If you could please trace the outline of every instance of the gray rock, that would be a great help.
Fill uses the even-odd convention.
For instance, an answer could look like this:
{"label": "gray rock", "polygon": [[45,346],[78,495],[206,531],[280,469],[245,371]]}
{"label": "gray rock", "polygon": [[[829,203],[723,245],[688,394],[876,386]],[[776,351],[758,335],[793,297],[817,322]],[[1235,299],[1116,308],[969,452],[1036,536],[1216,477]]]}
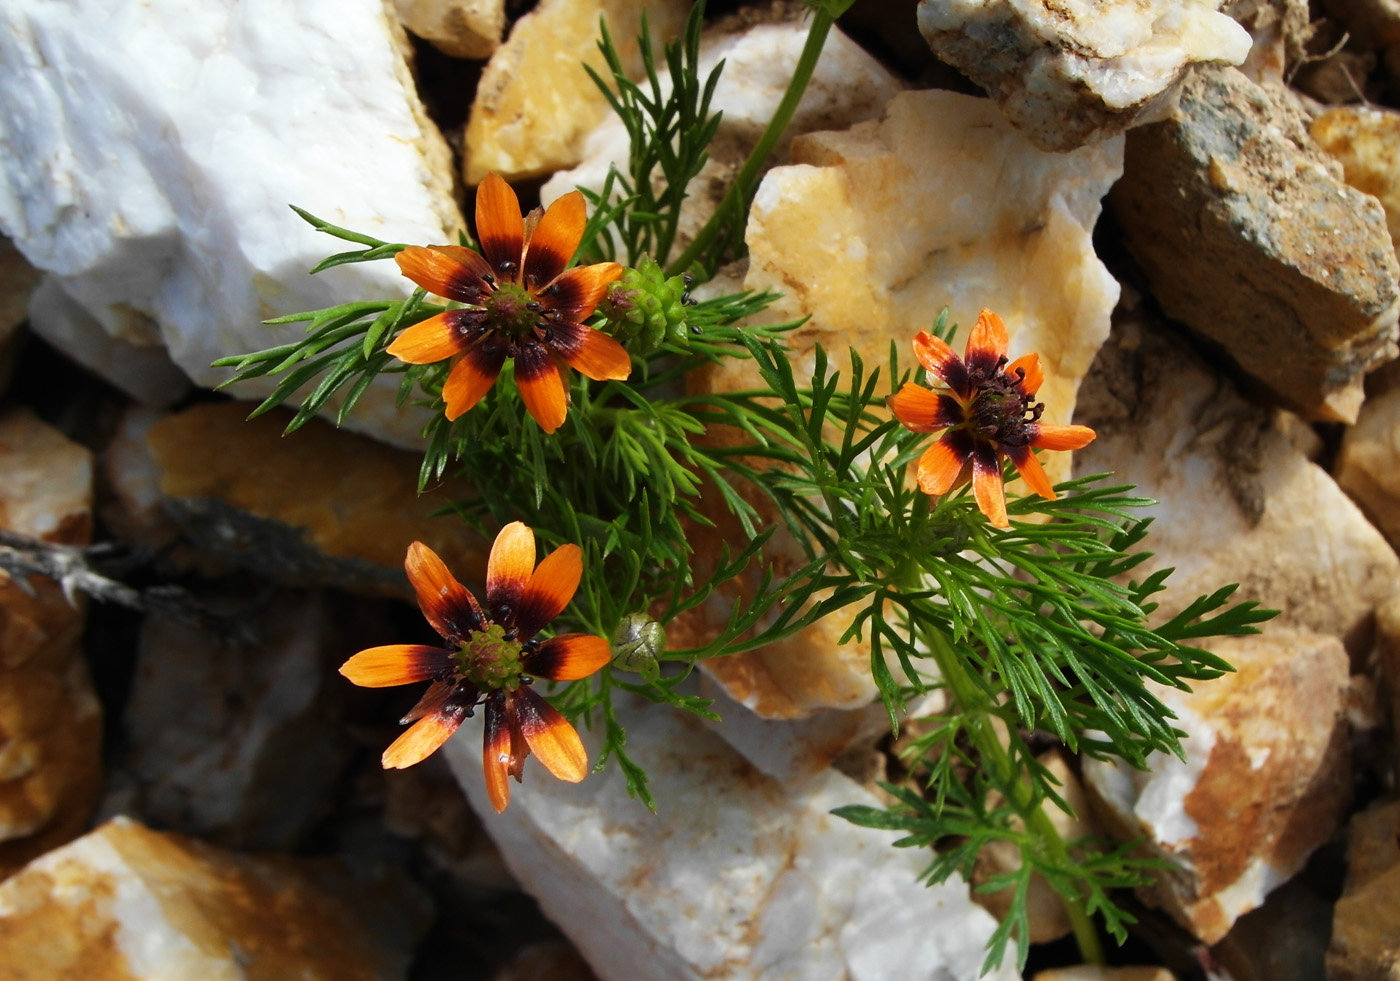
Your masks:
{"label": "gray rock", "polygon": [[346,614],[317,593],[288,592],[279,595],[250,625],[258,636],[255,643],[236,643],[163,619],[148,619],[142,631],[137,669],[125,722],[129,745],[125,766],[136,785],[128,800],[140,813],[162,825],[238,847],[283,848],[295,846],[329,807],[331,791],[353,748],[344,737],[338,717],[341,692],[331,666],[354,642],[337,636],[333,625]]}
{"label": "gray rock", "polygon": [[1361,382],[1364,373],[1395,356],[1400,292],[1400,272],[1379,203],[1342,183],[1338,167],[1310,139],[1302,113],[1289,105],[1281,89],[1256,85],[1234,69],[1201,70],[1183,86],[1179,107],[1167,118],[1128,133],[1124,176],[1110,195],[1129,248],[1146,273],[1165,312],[1223,348],[1245,372],[1262,382],[1280,402],[1312,418],[1354,421],[1362,399]]}

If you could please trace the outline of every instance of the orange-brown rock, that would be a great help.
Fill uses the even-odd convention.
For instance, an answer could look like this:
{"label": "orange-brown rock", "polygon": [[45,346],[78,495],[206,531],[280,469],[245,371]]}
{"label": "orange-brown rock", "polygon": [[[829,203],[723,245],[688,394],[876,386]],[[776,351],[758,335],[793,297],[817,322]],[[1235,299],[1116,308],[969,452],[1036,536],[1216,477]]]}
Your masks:
{"label": "orange-brown rock", "polygon": [[1148,851],[1173,865],[1146,894],[1207,944],[1221,940],[1238,916],[1259,905],[1266,894],[1299,871],[1313,850],[1331,838],[1340,826],[1351,794],[1346,705],[1349,672],[1347,655],[1337,638],[1275,626],[1261,635],[1213,640],[1212,649],[1236,668],[1234,672],[1198,685],[1190,694],[1152,684],[1152,689],[1176,715],[1175,725],[1189,735],[1182,743],[1186,758],[1155,756],[1146,771],[1086,760],[1083,776],[1100,819],[1121,840],[1145,838]]}
{"label": "orange-brown rock", "polygon": [[375,884],[340,882],[333,892],[303,865],[272,857],[253,858],[218,849],[184,836],[154,831],[120,816],[87,835],[36,860],[0,886],[0,977],[5,981],[50,981],[57,978],[81,978],[85,981],[227,981],[254,978],[318,981],[373,981],[404,976],[410,944],[421,928],[425,909],[415,894],[399,895],[399,908],[367,915]]}
{"label": "orange-brown rock", "polygon": [[1327,955],[1327,976],[1330,981],[1389,981],[1400,975],[1400,802],[1391,801],[1373,806],[1354,816],[1350,824],[1347,857],[1348,872],[1344,893],[1335,906],[1331,942]]}
{"label": "orange-brown rock", "polygon": [[185,535],[208,550],[248,566],[277,582],[289,585],[329,585],[370,594],[410,596],[402,565],[407,547],[414,539],[427,543],[462,577],[485,568],[486,544],[454,516],[433,517],[455,497],[466,497],[471,490],[461,482],[447,482],[420,496],[415,492],[420,457],[315,420],[288,436],[281,435],[290,416],[276,411],[248,421],[248,403],[202,403],[152,424],[145,439],[158,467],[167,511],[176,517]]}
{"label": "orange-brown rock", "polygon": [[[79,835],[88,820],[100,786],[101,714],[79,646],[85,614],[70,604],[57,584],[32,576],[27,589],[0,572],[0,879],[40,854]],[[53,543],[84,544],[91,540],[92,464],[89,452],[24,410],[0,416],[0,527]]]}

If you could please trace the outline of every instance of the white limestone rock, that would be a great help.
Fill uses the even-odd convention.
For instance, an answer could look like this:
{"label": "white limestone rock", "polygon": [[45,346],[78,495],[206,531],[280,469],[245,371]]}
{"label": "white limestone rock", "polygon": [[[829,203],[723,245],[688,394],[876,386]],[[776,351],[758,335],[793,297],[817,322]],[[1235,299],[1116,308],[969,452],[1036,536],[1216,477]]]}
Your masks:
{"label": "white limestone rock", "polygon": [[499,47],[505,23],[505,0],[393,0],[402,25],[412,33],[430,42],[438,49],[449,56],[467,59],[486,59]]}
{"label": "white limestone rock", "polygon": [[[807,321],[785,337],[797,378],[810,378],[818,343],[844,372],[853,346],[867,366],[885,365],[893,342],[905,366],[913,364],[910,340],[947,306],[960,331],[954,346],[960,350],[981,308],[990,306],[1004,317],[1010,336],[1010,356],[1039,352],[1046,379],[1040,391],[1048,423],[1070,423],[1080,382],[1107,334],[1119,286],[1094,253],[1091,236],[1104,194],[1121,173],[1121,137],[1061,155],[1037,150],[984,100],[941,90],[896,94],[879,120],[860,123],[847,131],[804,134],[792,142],[793,165],[773,168],[758,189],[746,234],[750,255],[744,288],[783,294],[762,315],[764,322]],[[704,665],[735,699],[765,717],[798,718],[820,708],[857,708],[877,696],[869,671],[869,643],[841,640],[850,622],[833,615],[784,641]],[[700,642],[727,621],[735,592],[717,591],[703,608],[667,626],[676,646]],[[749,362],[735,362],[719,370],[696,373],[691,384],[699,391],[745,390],[761,383]],[[779,575],[806,560],[780,530],[766,549]],[[1053,481],[1067,478],[1070,454],[1048,454],[1044,464]],[[718,535],[697,539],[697,561],[717,559]],[[721,515],[711,515],[722,533],[737,535]]]}
{"label": "white limestone rock", "polygon": [[90,371],[104,379],[144,406],[156,408],[166,407],[182,399],[191,389],[190,379],[171,359],[168,350],[158,341],[148,343],[134,342],[126,337],[108,333],[99,320],[82,304],[70,296],[56,276],[48,275],[43,278],[30,297],[28,310],[30,326],[34,333]]}
{"label": "white limestone rock", "polygon": [[934,53],[987,90],[1009,120],[1036,145],[1047,150],[1067,150],[1120,133],[1162,104],[1190,65],[1198,63],[1242,64],[1251,49],[1249,32],[1217,9],[1220,0],[1111,0],[1107,2],[1050,3],[1045,0],[921,0],[918,9],[918,26]]}
{"label": "white limestone rock", "polygon": [[[709,160],[690,184],[671,255],[676,257],[714,211],[780,102],[808,37],[805,19],[744,25],[738,32],[721,24],[705,32],[698,61],[700,78],[705,78],[722,59],[724,67],[711,104],[712,111],[721,112],[723,117],[709,150]],[[776,162],[786,163],[793,136],[817,130],[839,129],[878,116],[887,102],[903,88],[901,81],[837,28],[832,29],[806,91],[773,155]],[[571,169],[557,173],[541,188],[541,199],[547,204],[577,186],[600,191],[612,164],[626,174],[629,149],[626,127],[613,113],[586,137],[583,161]],[[669,92],[669,74],[661,80]]]}
{"label": "white limestone rock", "polygon": [[1271,414],[1242,398],[1226,378],[1206,366],[1181,343],[1147,323],[1137,314],[1125,310],[1082,390],[1079,422],[1094,427],[1099,438],[1074,456],[1077,474],[1109,472],[1157,503],[1137,513],[1155,520],[1144,547],[1154,554],[1130,574],[1139,581],[1161,568],[1174,568],[1165,590],[1155,595],[1158,617],[1170,617],[1196,598],[1230,583],[1240,583],[1237,596],[1283,612],[1269,629],[1285,625],[1338,637],[1358,659],[1369,646],[1376,611],[1400,586],[1400,559],[1327,473],[1306,458]]}
{"label": "white limestone rock", "polygon": [[[15,0],[0,7],[0,86],[6,93],[0,137],[9,150],[0,169],[0,229],[113,337],[140,346],[165,345],[172,360],[199,385],[213,385],[229,375],[208,365],[213,359],[279,344],[302,334],[301,326],[264,327],[263,319],[356,299],[408,294],[409,287],[391,262],[344,266],[312,278],[305,271],[338,248],[335,240],[315,233],[286,208],[292,202],[329,221],[391,241],[448,242],[462,223],[453,200],[450,152],[420,106],[404,57],[402,31],[381,0],[263,0],[192,7],[176,0],[114,5],[100,0]],[[371,392],[351,421],[386,438],[417,441],[418,419],[392,409],[395,382]],[[76,318],[55,310],[37,329],[77,351],[100,339]],[[239,389],[248,398],[271,391],[271,379]]]}
{"label": "white limestone rock", "polygon": [[[853,981],[977,979],[994,920],[971,901],[960,879],[930,889],[916,881],[927,856],[889,845],[898,836],[855,827],[828,812],[844,804],[874,804],[874,797],[832,770],[789,787],[763,776],[696,719],[666,708],[629,701],[618,712],[628,730],[628,752],[648,771],[659,807],[656,815],[627,796],[622,775],[615,765],[575,786],[554,780],[533,760],[506,813],[494,815],[482,788],[480,719],[471,721],[445,748],[448,760],[516,877],[575,944],[602,981],[630,981],[645,964],[647,977],[683,980],[849,978]],[[1017,975],[1010,963],[983,977],[1009,980]],[[596,760],[597,738],[583,734]]]}

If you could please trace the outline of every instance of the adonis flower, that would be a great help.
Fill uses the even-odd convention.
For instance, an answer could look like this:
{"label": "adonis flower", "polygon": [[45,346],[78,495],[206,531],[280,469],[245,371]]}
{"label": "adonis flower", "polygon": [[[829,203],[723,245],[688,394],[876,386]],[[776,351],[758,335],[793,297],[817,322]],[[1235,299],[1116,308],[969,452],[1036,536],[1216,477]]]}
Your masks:
{"label": "adonis flower", "polygon": [[532,752],[555,777],[577,783],[587,775],[587,756],[577,732],[570,723],[530,686],[534,678],[567,681],[588,677],[610,660],[610,645],[604,638],[583,634],[561,634],[540,642],[535,635],[562,611],[576,592],[582,573],[581,551],[577,545],[564,544],[535,566],[535,538],[530,528],[516,521],[502,529],[492,547],[487,566],[485,609],[453,576],[436,553],[418,541],[409,546],[405,567],[425,618],[450,646],[392,645],[363,650],[343,664],[339,671],[357,685],[377,688],[430,680],[429,689],[401,722],[414,724],[382,754],[384,768],[403,768],[421,761],[439,748],[479,704],[486,706],[483,763],[487,791],[496,812],[504,811],[510,799],[508,775],[520,781],[525,760]]}
{"label": "adonis flower", "polygon": [[608,262],[565,269],[580,242],[587,219],[583,194],[575,191],[560,197],[542,216],[538,210],[522,219],[517,196],[501,177],[492,172],[479,187],[476,203],[476,229],[482,253],[460,246],[408,247],[395,255],[402,273],[417,285],[437,295],[466,304],[465,308],[446,311],[405,329],[387,349],[389,354],[408,364],[429,364],[457,357],[442,389],[447,418],[452,421],[473,407],[493,385],[508,357],[514,360],[516,381],[528,411],[547,434],[556,431],[566,418],[568,396],[561,361],[595,380],[618,380],[628,378],[632,367],[626,350],[614,339],[584,324],[612,282],[623,274],[620,264]]}
{"label": "adonis flower", "polygon": [[942,495],[971,476],[977,505],[995,527],[1008,528],[1001,460],[1009,458],[1030,489],[1044,498],[1055,500],[1055,491],[1032,449],[1069,450],[1082,448],[1095,438],[1094,430],[1080,425],[1052,425],[1039,422],[1045,406],[1033,400],[1044,379],[1037,354],[1032,353],[1007,364],[1008,335],[1001,317],[984,308],[970,334],[962,359],[945,342],[923,330],[913,339],[914,354],[938,384],[933,391],[909,382],[886,401],[891,411],[906,428],[919,433],[945,432],[919,459],[916,477],[921,490],[930,495]]}

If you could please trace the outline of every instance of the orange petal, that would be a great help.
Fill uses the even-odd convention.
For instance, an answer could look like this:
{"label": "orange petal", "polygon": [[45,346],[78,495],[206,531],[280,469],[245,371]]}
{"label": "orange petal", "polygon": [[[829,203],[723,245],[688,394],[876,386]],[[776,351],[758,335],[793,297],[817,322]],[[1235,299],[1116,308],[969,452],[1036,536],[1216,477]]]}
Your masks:
{"label": "orange petal", "polygon": [[607,262],[576,267],[565,272],[537,296],[547,308],[556,311],[562,320],[580,322],[588,318],[605,295],[610,284],[621,277],[624,268],[616,262]]}
{"label": "orange petal", "polygon": [[[438,713],[457,690],[459,682],[454,679],[448,680],[433,681],[425,691],[418,701],[398,722],[402,725],[407,725],[429,714]],[[469,701],[471,696],[467,695]]]}
{"label": "orange petal", "polygon": [[456,580],[437,554],[425,544],[415,541],[409,546],[405,562],[405,570],[425,617],[438,633],[454,645],[464,643],[470,631],[482,628],[482,620],[479,608],[473,595]]}
{"label": "orange petal", "polygon": [[545,348],[537,343],[523,345],[515,357],[515,377],[523,401],[530,414],[546,433],[553,433],[564,423],[567,413],[567,392],[558,368]]}
{"label": "orange petal", "polygon": [[963,414],[961,408],[952,396],[933,392],[915,383],[906,383],[899,391],[886,399],[887,407],[900,423],[913,432],[928,433],[943,429],[962,421]]}
{"label": "orange petal", "polygon": [[631,360],[625,348],[611,337],[599,331],[581,324],[560,322],[554,325],[554,338],[549,344],[568,364],[593,380],[620,380],[628,378],[631,372]]}
{"label": "orange petal", "polygon": [[964,356],[964,361],[970,373],[980,368],[987,376],[995,370],[998,362],[1006,353],[1008,342],[1006,327],[1000,316],[988,309],[982,309],[968,339]]}
{"label": "orange petal", "polygon": [[490,389],[499,375],[505,360],[505,346],[489,338],[465,352],[460,359],[452,368],[443,386],[442,396],[446,405],[445,416],[449,421],[453,421],[475,406]]}
{"label": "orange petal", "polygon": [[466,303],[481,304],[491,290],[482,276],[491,274],[490,267],[483,258],[470,249],[458,246],[437,246],[429,248],[411,246],[395,254],[395,260],[403,274],[417,285],[436,295]]}
{"label": "orange petal", "polygon": [[945,494],[957,484],[970,457],[970,447],[965,445],[965,440],[950,432],[928,447],[920,458],[917,469],[917,482],[924,493],[935,496]]}
{"label": "orange petal", "polygon": [[1043,498],[1050,500],[1056,500],[1055,490],[1042,466],[1029,446],[1008,448],[1006,452],[1029,489]]}
{"label": "orange petal", "polygon": [[926,331],[920,331],[913,340],[913,350],[921,365],[930,373],[965,398],[970,397],[965,366],[962,361],[946,342]]}
{"label": "orange petal", "polygon": [[482,334],[481,311],[465,310],[449,310],[426,319],[403,330],[385,350],[388,354],[408,364],[429,364],[448,359],[471,347]]}
{"label": "orange petal", "polygon": [[531,574],[535,567],[536,551],[533,530],[517,520],[503,527],[496,537],[489,555],[486,582],[488,613],[495,622],[509,625],[514,623],[514,613],[531,580]]}
{"label": "orange petal", "polygon": [[550,284],[562,273],[579,245],[587,221],[586,206],[582,193],[576,190],[560,197],[550,206],[529,238],[525,249],[523,286],[532,291]]}
{"label": "orange petal", "polygon": [[1021,385],[1022,391],[1028,396],[1032,396],[1039,391],[1044,382],[1044,377],[1038,354],[1032,352],[1017,359],[1007,366],[1005,372],[1015,378],[1019,370],[1025,370],[1025,375]]}
{"label": "orange petal", "polygon": [[493,172],[488,174],[478,188],[476,200],[476,230],[483,254],[495,275],[503,281],[520,282],[520,268],[524,247],[524,225],[517,196],[507,183],[497,174]]}
{"label": "orange petal", "polygon": [[579,633],[559,635],[544,641],[536,652],[526,655],[522,660],[523,671],[531,676],[560,681],[570,681],[588,677],[608,663],[611,658],[611,647],[607,640],[601,637]]}
{"label": "orange petal", "polygon": [[426,715],[420,719],[390,745],[382,755],[381,762],[384,768],[403,768],[416,764],[437,750],[458,729],[465,714],[464,708],[448,705],[438,712]]}
{"label": "orange petal", "polygon": [[520,641],[528,640],[561,613],[576,592],[582,573],[582,552],[578,545],[564,544],[546,557],[533,572],[515,608],[514,624]]}
{"label": "orange petal", "polygon": [[363,650],[351,657],[339,669],[340,673],[356,685],[364,687],[387,687],[429,680],[451,664],[452,651],[424,645],[386,645]]}
{"label": "orange petal", "polygon": [[483,769],[485,786],[492,805],[497,813],[502,813],[508,807],[510,796],[508,773],[512,758],[510,726],[508,727],[502,692],[495,692],[486,700],[485,709],[483,751]]}
{"label": "orange petal", "polygon": [[523,686],[508,696],[516,725],[533,753],[554,776],[562,780],[576,783],[582,781],[587,774],[588,765],[587,754],[575,729],[564,717],[530,687]]}
{"label": "orange petal", "polygon": [[1096,437],[1095,431],[1088,427],[1079,425],[1060,425],[1038,424],[1036,434],[1031,443],[1032,446],[1059,451],[1075,450],[1084,447]]}
{"label": "orange petal", "polygon": [[973,491],[979,508],[993,526],[1000,528],[1009,528],[1001,466],[995,448],[986,444],[977,444],[973,456]]}

